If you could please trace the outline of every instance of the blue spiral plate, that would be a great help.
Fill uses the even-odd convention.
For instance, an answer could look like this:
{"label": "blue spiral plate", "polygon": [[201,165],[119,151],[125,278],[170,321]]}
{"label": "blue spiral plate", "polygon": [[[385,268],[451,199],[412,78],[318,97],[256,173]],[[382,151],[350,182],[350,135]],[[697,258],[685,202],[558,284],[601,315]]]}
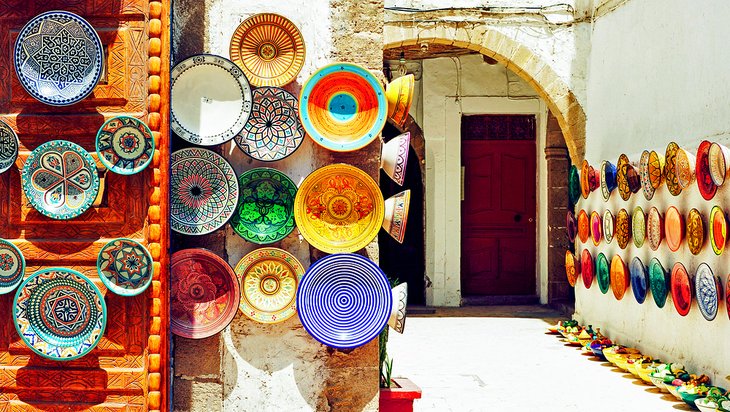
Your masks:
{"label": "blue spiral plate", "polygon": [[333,254],[320,259],[309,268],[298,288],[296,300],[299,317],[306,330],[318,341],[328,346],[343,349],[355,348],[366,344],[380,333],[386,325],[390,315],[393,302],[390,286],[386,276],[378,266],[368,259],[356,254]]}

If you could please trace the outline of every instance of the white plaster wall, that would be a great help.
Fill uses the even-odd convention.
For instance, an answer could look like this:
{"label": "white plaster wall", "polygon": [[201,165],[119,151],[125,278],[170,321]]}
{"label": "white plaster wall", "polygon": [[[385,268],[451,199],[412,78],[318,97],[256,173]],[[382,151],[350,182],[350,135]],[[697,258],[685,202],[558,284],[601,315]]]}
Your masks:
{"label": "white plaster wall", "polygon": [[[632,161],[638,161],[641,151],[647,149],[664,153],[668,142],[674,141],[694,153],[702,139],[730,144],[730,98],[726,85],[730,83],[730,50],[726,46],[730,33],[730,3],[722,0],[710,0],[697,4],[680,0],[645,0],[629,2],[597,20],[593,34],[587,88],[587,124],[586,159],[595,166],[606,158],[615,164],[621,153],[626,153]],[[725,304],[721,302],[717,318],[712,323],[703,319],[695,301],[687,318],[677,315],[670,296],[664,308],[657,308],[651,296],[640,306],[636,301],[630,288],[622,301],[616,301],[612,294],[603,295],[595,283],[589,291],[579,281],[576,287],[576,317],[584,323],[598,326],[612,338],[623,344],[634,345],[643,351],[667,361],[682,362],[692,371],[710,374],[715,384],[728,388],[730,381],[723,378],[730,373],[730,322]],[[646,212],[652,205],[663,211],[673,204],[685,215],[693,207],[701,211],[706,220],[713,205],[720,204],[727,212],[730,208],[730,189],[726,183],[712,201],[704,201],[695,185],[674,198],[663,184],[650,203],[640,191],[625,202],[615,192],[606,204],[597,190],[585,201],[581,201],[576,210],[612,210],[615,215],[621,207],[631,211],[639,204]],[[692,256],[685,243],[678,252],[672,254],[664,243],[656,253],[646,245],[638,250],[633,244],[621,251],[614,240],[609,246],[602,242],[599,247],[577,243],[577,253],[585,247],[595,256],[601,251],[609,258],[618,253],[627,263],[638,255],[647,266],[652,257],[657,257],[668,271],[678,260],[692,273],[702,261],[708,263],[725,284],[729,271],[727,251],[718,257],[707,242],[700,256]]]}

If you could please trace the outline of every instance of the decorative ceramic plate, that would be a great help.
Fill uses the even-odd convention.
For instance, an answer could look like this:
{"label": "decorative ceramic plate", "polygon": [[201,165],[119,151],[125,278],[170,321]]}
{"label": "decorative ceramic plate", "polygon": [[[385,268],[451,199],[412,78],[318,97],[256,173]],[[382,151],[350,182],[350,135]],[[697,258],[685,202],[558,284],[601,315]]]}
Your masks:
{"label": "decorative ceramic plate", "polygon": [[250,82],[255,86],[282,86],[294,81],[304,65],[305,57],[305,45],[301,34],[296,26],[289,20],[281,15],[269,13],[264,13],[251,16],[242,22],[235,31],[231,39],[229,51],[231,60],[242,68]]}
{"label": "decorative ceramic plate", "polygon": [[566,229],[569,241],[574,242],[577,235],[577,221],[573,212],[569,210],[566,215]]}
{"label": "decorative ceramic plate", "polygon": [[208,250],[202,249],[186,249],[174,253],[172,257],[171,270],[170,323],[172,333],[187,338],[199,339],[211,336],[221,331],[232,321],[238,310],[241,293],[238,279],[232,269],[224,260]]}
{"label": "decorative ceramic plate", "polygon": [[720,186],[724,183],[727,173],[728,158],[730,157],[730,149],[718,143],[712,143],[709,149],[708,159],[710,175],[712,180],[715,185]]}
{"label": "decorative ceramic plate", "polygon": [[631,217],[632,225],[632,238],[635,245],[638,248],[642,247],[645,241],[646,235],[646,218],[643,209],[638,205],[634,210]]}
{"label": "decorative ceramic plate", "polygon": [[244,314],[253,320],[263,323],[277,323],[288,319],[296,313],[296,296],[297,286],[300,282],[305,270],[295,256],[281,249],[269,247],[255,250],[249,253],[240,260],[234,270],[240,281],[242,292],[239,307]]}
{"label": "decorative ceramic plate", "polygon": [[574,287],[581,272],[580,267],[580,262],[570,250],[566,250],[565,257],[565,261],[566,273],[568,281],[571,287]]}
{"label": "decorative ceramic plate", "polygon": [[602,232],[603,226],[601,217],[598,212],[594,211],[591,214],[590,224],[591,222],[591,237],[594,245],[598,246],[602,238]]}
{"label": "decorative ceramic plate", "polygon": [[665,232],[666,242],[669,248],[673,252],[679,251],[685,232],[684,218],[679,212],[676,207],[672,206],[667,210],[665,217]]}
{"label": "decorative ceramic plate", "polygon": [[686,223],[686,232],[687,242],[690,252],[695,255],[699,254],[704,244],[705,236],[705,232],[703,220],[701,213],[696,209],[692,208],[689,212]]}
{"label": "decorative ceramic plate", "polygon": [[38,355],[49,359],[62,361],[77,359],[89,353],[100,341],[104,333],[107,320],[107,308],[100,290],[84,275],[74,270],[63,268],[49,268],[34,273],[23,282],[15,295],[13,303],[13,316],[16,329],[23,342]]}
{"label": "decorative ceramic plate", "polygon": [[381,147],[381,168],[394,182],[401,186],[404,182],[410,146],[410,132],[405,132],[391,139]]}
{"label": "decorative ceramic plate", "polygon": [[206,146],[216,145],[229,141],[241,131],[249,118],[252,108],[252,92],[246,76],[234,63],[220,56],[203,54],[190,57],[179,63],[174,67],[171,73],[171,129],[184,140],[194,144]]}
{"label": "decorative ceramic plate", "polygon": [[357,150],[367,145],[377,138],[385,124],[387,113],[387,103],[384,90],[379,80],[365,68],[349,63],[336,63],[321,68],[308,79],[301,90],[300,101],[300,117],[307,134],[317,143],[330,150],[343,152]]}
{"label": "decorative ceramic plate", "polygon": [[366,246],[374,239],[381,227],[384,217],[384,201],[378,186],[370,176],[358,168],[344,164],[332,164],[316,170],[305,178],[296,194],[294,210],[296,223],[301,234],[313,247],[328,253],[337,253],[354,252]]}
{"label": "decorative ceramic plate", "polygon": [[569,201],[571,205],[576,205],[581,196],[581,190],[579,173],[577,167],[572,164],[569,170],[568,181],[568,189]]}
{"label": "decorative ceramic plate", "polygon": [[594,265],[592,257],[590,253],[587,249],[584,249],[581,254],[581,275],[585,288],[588,289],[590,288],[593,282],[594,276]]}
{"label": "decorative ceramic plate", "polygon": [[679,148],[676,155],[676,172],[679,185],[682,189],[687,189],[692,183],[695,178],[695,167],[696,161],[695,157],[686,150]]}
{"label": "decorative ceramic plate", "polygon": [[611,243],[614,237],[614,217],[610,210],[605,210],[603,217],[603,234],[607,244]]}
{"label": "decorative ceramic plate", "polygon": [[17,159],[19,151],[19,140],[17,135],[13,129],[8,124],[1,120],[0,121],[0,174],[5,172],[10,169]]}
{"label": "decorative ceramic plate", "polygon": [[395,240],[400,243],[403,243],[406,231],[410,202],[411,193],[409,189],[396,194],[385,200],[384,206],[385,210],[382,228]]}
{"label": "decorative ceramic plate", "polygon": [[727,239],[727,222],[725,214],[719,206],[714,206],[711,211],[709,225],[709,236],[713,250],[716,255],[721,255],[725,247]]}
{"label": "decorative ceramic plate", "polygon": [[106,121],[99,130],[96,137],[96,150],[102,163],[112,172],[123,175],[130,175],[138,173],[143,170],[151,163],[154,153],[155,145],[151,130],[145,123],[133,117],[125,116],[117,116]]}
{"label": "decorative ceramic plate", "polygon": [[283,89],[275,87],[261,87],[253,90],[253,105],[251,113],[243,129],[235,138],[235,142],[242,151],[254,159],[262,161],[276,161],[286,158],[299,148],[305,137],[305,133],[298,116],[298,102],[295,96]]}
{"label": "decorative ceramic plate", "polygon": [[610,274],[609,263],[604,253],[600,252],[598,255],[595,262],[596,267],[595,271],[598,285],[601,292],[605,294],[609,291],[610,287]]}
{"label": "decorative ceramic plate", "polygon": [[633,257],[630,268],[631,284],[632,290],[635,298],[638,303],[641,304],[645,301],[648,291],[650,283],[649,276],[647,272],[647,269],[639,257]]}
{"label": "decorative ceramic plate", "polygon": [[644,195],[646,200],[650,200],[654,197],[655,188],[653,187],[649,167],[650,157],[651,153],[645,149],[640,157],[639,166],[639,174]]}
{"label": "decorative ceramic plate", "polygon": [[34,17],[21,29],[16,40],[14,51],[15,70],[22,86],[31,96],[43,103],[56,106],[64,106],[76,103],[88,96],[100,80],[104,64],[104,54],[99,36],[88,22],[76,14],[64,11],[49,11]]}
{"label": "decorative ceramic plate", "polygon": [[630,281],[628,268],[619,255],[615,255],[611,261],[610,272],[610,277],[611,287],[614,295],[617,300],[621,300],[624,296],[625,292],[628,287]]}
{"label": "decorative ceramic plate", "polygon": [[407,283],[402,283],[392,288],[393,303],[391,313],[388,322],[389,326],[399,333],[403,333],[406,319],[407,302],[408,292]]}
{"label": "decorative ceramic plate", "polygon": [[82,214],[91,207],[97,196],[100,183],[95,161],[81,146],[71,142],[60,140],[55,140],[43,144],[36,148],[28,157],[21,173],[22,183],[25,194],[32,206],[42,214],[54,219],[64,220],[74,218]]}
{"label": "decorative ceramic plate", "polygon": [[714,320],[717,315],[721,291],[721,287],[719,281],[714,275],[710,267],[705,263],[701,263],[698,267],[695,276],[695,290],[698,306],[702,315],[706,320],[710,321]]}
{"label": "decorative ceramic plate", "polygon": [[679,146],[674,142],[670,142],[666,149],[665,157],[664,176],[668,190],[672,195],[676,196],[680,194],[682,190],[682,188],[679,183],[676,171],[676,159]]}
{"label": "decorative ceramic plate", "polygon": [[658,249],[664,236],[664,222],[661,214],[656,207],[652,207],[649,211],[647,219],[646,230],[646,235],[647,241],[651,249],[655,251]]}
{"label": "decorative ceramic plate", "polygon": [[365,344],[377,337],[386,325],[390,316],[393,302],[392,293],[387,277],[377,265],[363,256],[352,254],[336,254],[323,257],[310,266],[300,284],[296,298],[299,317],[305,329],[318,341],[328,346],[343,349],[355,348]]}
{"label": "decorative ceramic plate", "polygon": [[578,223],[578,236],[582,243],[586,243],[590,235],[590,223],[588,215],[584,210],[580,210],[577,221]]}
{"label": "decorative ceramic plate", "polygon": [[617,184],[620,196],[624,200],[628,200],[632,194],[637,192],[641,187],[641,183],[640,178],[634,167],[630,163],[628,157],[623,153],[619,158],[617,165]]}
{"label": "decorative ceramic plate", "polygon": [[615,227],[615,231],[614,235],[620,248],[625,249],[630,241],[631,235],[631,219],[628,213],[625,209],[621,209],[618,213],[616,217]]}
{"label": "decorative ceramic plate", "polygon": [[655,190],[659,188],[664,179],[664,173],[663,171],[665,162],[665,158],[661,155],[654,151],[651,151],[649,155],[648,166],[648,172],[651,184],[651,185]]}
{"label": "decorative ceramic plate", "polygon": [[408,117],[414,93],[415,85],[415,77],[412,73],[407,75],[399,77],[391,81],[386,87],[386,97],[388,104],[388,118],[397,125],[403,127]]}
{"label": "decorative ceramic plate", "polygon": [[668,283],[669,285],[667,273],[657,258],[652,258],[649,267],[649,284],[653,298],[658,308],[662,308],[664,307],[669,290]]}
{"label": "decorative ceramic plate", "polygon": [[0,238],[0,294],[5,294],[14,290],[23,280],[26,266],[24,256],[18,247],[6,240]]}
{"label": "decorative ceramic plate", "polygon": [[616,188],[616,166],[608,161],[603,161],[601,165],[600,176],[600,183],[601,191],[604,201],[608,201],[610,197],[611,192]]}
{"label": "decorative ceramic plate", "polygon": [[725,303],[728,314],[729,319],[730,317],[730,275],[728,275],[728,276],[725,288]]}
{"label": "decorative ceramic plate", "polygon": [[294,229],[295,225],[293,210],[297,188],[294,182],[285,174],[275,169],[269,168],[254,168],[240,175],[239,180],[240,194],[235,212],[230,222],[235,232],[248,241],[259,244],[266,244],[275,242],[284,238]]}
{"label": "decorative ceramic plate", "polygon": [[589,176],[590,172],[590,166],[587,160],[584,159],[582,163],[580,178],[581,194],[584,199],[587,199],[590,192]]}
{"label": "decorative ceramic plate", "polygon": [[171,157],[171,192],[170,215],[171,229],[179,233],[190,235],[201,235],[213,232],[223,226],[233,215],[239,200],[239,187],[234,170],[224,158],[212,151],[200,148],[186,148],[173,153]]}
{"label": "decorative ceramic plate", "polygon": [[692,293],[690,281],[688,273],[683,264],[678,261],[673,267],[671,273],[671,293],[673,302],[676,310],[681,316],[685,316],[690,312],[692,297]]}
{"label": "decorative ceramic plate", "polygon": [[701,196],[706,200],[711,200],[715,195],[717,191],[717,187],[714,183],[710,172],[709,157],[709,152],[711,145],[710,141],[705,140],[700,143],[697,154],[695,167],[697,178],[697,182]]}
{"label": "decorative ceramic plate", "polygon": [[148,250],[140,243],[131,239],[119,238],[109,242],[100,250],[97,261],[97,270],[100,278],[106,287],[112,292],[122,296],[135,296],[141,294],[150,286],[153,276],[153,260]]}

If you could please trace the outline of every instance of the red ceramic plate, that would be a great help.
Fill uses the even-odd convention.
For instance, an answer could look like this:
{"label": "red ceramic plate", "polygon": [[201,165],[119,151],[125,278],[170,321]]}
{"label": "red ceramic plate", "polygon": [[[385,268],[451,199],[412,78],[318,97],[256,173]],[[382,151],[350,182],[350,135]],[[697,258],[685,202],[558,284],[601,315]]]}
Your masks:
{"label": "red ceramic plate", "polygon": [[577,235],[577,222],[575,216],[573,212],[569,210],[566,215],[566,229],[569,241],[574,242]]}
{"label": "red ceramic plate", "polygon": [[626,292],[630,280],[629,277],[629,272],[626,265],[619,255],[615,255],[611,261],[610,276],[611,287],[614,295],[617,300],[621,300]]}
{"label": "red ceramic plate", "polygon": [[668,210],[665,217],[665,235],[667,244],[670,250],[674,252],[678,251],[684,236],[685,227],[683,218],[675,206],[671,206]]}
{"label": "red ceramic plate", "polygon": [[652,207],[648,213],[646,234],[647,238],[647,242],[652,250],[656,251],[659,247],[664,236],[664,223],[661,214],[656,207]]}
{"label": "red ceramic plate", "polygon": [[593,282],[594,276],[594,268],[592,256],[588,250],[584,249],[581,255],[581,274],[584,285],[586,289],[590,288]]}
{"label": "red ceramic plate", "polygon": [[695,255],[699,254],[704,244],[705,236],[704,224],[702,215],[698,210],[693,208],[689,213],[686,222],[686,232],[687,242],[690,252]]}
{"label": "red ceramic plate", "polygon": [[600,215],[595,210],[591,214],[590,224],[591,222],[591,236],[594,246],[598,246],[602,238],[602,220]]}
{"label": "red ceramic plate", "polygon": [[565,259],[566,274],[568,279],[569,284],[574,287],[577,281],[578,276],[580,273],[580,262],[576,260],[574,255],[570,250],[566,250]]}
{"label": "red ceramic plate", "polygon": [[714,206],[711,211],[709,226],[709,236],[713,250],[716,255],[721,255],[725,246],[727,238],[727,224],[726,217],[722,209],[718,206]]}
{"label": "red ceramic plate", "polygon": [[589,189],[591,192],[597,189],[600,185],[600,170],[596,169],[593,168],[593,166],[589,166],[589,173],[588,177]]}
{"label": "red ceramic plate", "polygon": [[581,169],[580,178],[581,194],[584,199],[586,199],[590,193],[589,176],[590,168],[589,164],[587,160],[583,160]]}
{"label": "red ceramic plate", "polygon": [[625,209],[621,209],[616,216],[614,237],[616,238],[618,244],[621,249],[625,249],[630,241],[631,233],[631,228],[630,217],[628,213]]}
{"label": "red ceramic plate", "polygon": [[668,190],[672,195],[676,196],[680,194],[682,190],[681,186],[679,184],[676,171],[676,163],[677,151],[679,150],[679,146],[674,142],[670,142],[666,149],[665,157],[664,176]]}
{"label": "red ceramic plate", "polygon": [[590,235],[590,226],[589,219],[587,213],[583,210],[581,210],[578,215],[578,236],[582,243],[586,243]]}
{"label": "red ceramic plate", "polygon": [[671,293],[673,302],[676,310],[682,316],[686,316],[690,311],[692,299],[692,290],[688,272],[682,263],[677,262],[672,269],[671,274]]}
{"label": "red ceramic plate", "polygon": [[729,319],[730,317],[730,275],[728,275],[727,282],[726,281],[725,293],[726,307],[728,314]]}
{"label": "red ceramic plate", "polygon": [[711,200],[715,195],[717,191],[717,187],[714,182],[710,172],[709,157],[709,153],[711,145],[709,141],[705,140],[700,143],[697,153],[695,168],[697,178],[697,182],[700,193],[705,200]]}

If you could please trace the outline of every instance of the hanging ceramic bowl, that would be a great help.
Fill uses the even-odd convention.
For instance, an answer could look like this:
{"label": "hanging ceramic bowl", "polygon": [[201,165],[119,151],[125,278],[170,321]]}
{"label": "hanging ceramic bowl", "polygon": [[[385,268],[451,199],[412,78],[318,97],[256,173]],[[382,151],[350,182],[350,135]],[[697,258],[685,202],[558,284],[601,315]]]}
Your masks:
{"label": "hanging ceramic bowl", "polygon": [[220,56],[205,54],[190,57],[177,64],[171,71],[171,109],[170,127],[181,138],[196,145],[209,146],[221,144],[233,139],[243,128],[249,118],[253,105],[251,88],[245,75],[233,62]]}
{"label": "hanging ceramic bowl", "polygon": [[700,312],[705,319],[709,321],[714,320],[718,312],[718,307],[721,291],[721,286],[718,279],[714,275],[710,267],[705,263],[701,263],[698,267],[694,277],[696,298]]}
{"label": "hanging ceramic bowl", "polygon": [[253,320],[263,323],[277,323],[287,320],[296,313],[296,290],[305,271],[303,267],[296,257],[284,250],[278,248],[268,247],[254,250],[246,255],[239,261],[234,270],[239,280],[241,287],[241,297],[239,305],[240,311]]}
{"label": "hanging ceramic bowl", "polygon": [[571,165],[568,176],[568,191],[569,201],[571,205],[576,205],[581,196],[581,187],[579,173],[577,168],[575,165]]}
{"label": "hanging ceramic bowl", "polygon": [[107,308],[102,294],[92,281],[79,272],[64,268],[48,268],[30,275],[20,286],[13,301],[13,318],[18,335],[31,350],[42,357],[59,361],[73,360],[84,356],[94,349],[103,336],[107,321]]}
{"label": "hanging ceramic bowl", "polygon": [[383,88],[379,80],[369,71],[363,67],[349,63],[340,62],[323,67],[313,74],[303,85],[300,96],[300,117],[307,134],[318,144],[330,150],[341,152],[354,151],[366,146],[378,137],[385,123],[387,114],[387,104]]}
{"label": "hanging ceramic bowl", "polygon": [[692,293],[689,275],[683,264],[678,261],[673,267],[671,273],[671,293],[673,302],[676,310],[682,316],[686,316],[690,311],[692,299]]}
{"label": "hanging ceramic bowl", "polygon": [[589,218],[585,210],[581,210],[578,215],[578,237],[582,243],[586,243],[590,235],[590,225]]}
{"label": "hanging ceramic bowl", "polygon": [[728,165],[730,165],[730,149],[725,146],[715,142],[710,145],[708,156],[709,169],[711,178],[715,185],[720,186],[724,183],[728,172]]}
{"label": "hanging ceramic bowl", "polygon": [[664,236],[664,223],[662,215],[656,207],[652,207],[648,214],[646,228],[646,238],[650,248],[655,251],[658,249]]}
{"label": "hanging ceramic bowl", "polygon": [[616,181],[616,166],[608,161],[603,161],[601,165],[600,174],[600,185],[601,191],[604,201],[608,201],[611,193],[617,186]]}
{"label": "hanging ceramic bowl", "polygon": [[721,255],[725,247],[727,239],[727,222],[725,214],[721,208],[717,205],[712,208],[709,221],[709,236],[713,250],[716,255]]}
{"label": "hanging ceramic bowl", "polygon": [[259,244],[268,244],[276,242],[288,236],[295,227],[294,212],[294,201],[297,191],[295,183],[285,174],[273,168],[255,168],[247,171],[239,176],[238,183],[240,193],[235,211],[230,221],[233,230],[247,241]]}
{"label": "hanging ceramic bowl", "polygon": [[565,257],[565,265],[567,278],[569,283],[571,287],[574,287],[581,272],[580,267],[580,261],[576,259],[574,255],[570,250],[566,250]]}
{"label": "hanging ceramic bowl", "polygon": [[624,250],[627,246],[631,238],[631,219],[628,213],[625,209],[621,209],[618,213],[616,217],[615,227],[615,231],[614,235],[620,248]]}
{"label": "hanging ceramic bowl", "polygon": [[70,219],[80,216],[92,206],[98,194],[100,182],[95,162],[89,153],[80,146],[72,142],[61,140],[53,140],[39,146],[29,155],[21,172],[22,185],[26,196],[31,205],[42,214],[53,219],[64,220]]}
{"label": "hanging ceramic bowl", "polygon": [[587,199],[590,192],[589,176],[592,171],[590,166],[587,160],[583,160],[581,170],[580,176],[581,194],[584,199]]}
{"label": "hanging ceramic bowl", "polygon": [[384,201],[378,185],[367,173],[353,166],[345,164],[333,164],[316,170],[304,179],[297,192],[294,205],[294,214],[300,234],[314,247],[328,253],[337,253],[354,252],[368,245],[375,237],[383,224],[384,214]]}
{"label": "hanging ceramic bowl", "polygon": [[151,284],[153,277],[153,260],[148,250],[140,243],[131,239],[119,238],[111,241],[101,248],[97,260],[97,271],[100,279],[111,292],[123,296],[135,296],[144,292]]}
{"label": "hanging ceramic bowl", "polygon": [[679,146],[674,142],[670,142],[667,146],[665,156],[664,177],[668,189],[671,194],[675,196],[679,195],[682,190],[682,186],[680,186],[677,173],[677,154],[679,150]]}
{"label": "hanging ceramic bowl", "polygon": [[17,159],[19,152],[19,140],[17,135],[10,125],[1,120],[0,121],[0,175],[10,169]]}
{"label": "hanging ceramic bowl", "polygon": [[595,262],[596,267],[595,271],[598,285],[601,292],[605,294],[609,291],[610,287],[610,272],[609,263],[604,253],[600,252],[598,255]]}
{"label": "hanging ceramic bowl", "polygon": [[191,235],[201,235],[210,233],[222,227],[233,215],[239,200],[239,187],[234,170],[224,158],[210,150],[192,147],[176,151],[171,156],[170,209],[170,225],[172,230],[182,234]]}
{"label": "hanging ceramic bowl", "polygon": [[406,190],[395,195],[388,199],[386,199],[384,205],[385,209],[384,218],[382,226],[384,230],[390,234],[398,243],[403,243],[406,231],[406,227],[408,216],[411,190]]}
{"label": "hanging ceramic bowl", "polygon": [[619,158],[617,165],[617,184],[620,196],[624,200],[628,200],[632,194],[637,192],[641,187],[641,183],[640,178],[636,170],[629,161],[628,157],[623,153]]}
{"label": "hanging ceramic bowl", "polygon": [[664,156],[652,150],[649,155],[648,164],[647,168],[651,185],[655,190],[659,188],[664,179],[664,174],[663,170],[665,165],[665,160]]}
{"label": "hanging ceramic bowl", "polygon": [[174,253],[171,260],[170,279],[170,325],[172,333],[185,338],[198,339],[205,338],[216,334],[228,326],[238,311],[241,294],[239,282],[235,274],[227,262],[210,251],[203,249],[186,249]]}
{"label": "hanging ceramic bowl", "polygon": [[269,162],[281,160],[289,156],[299,148],[305,137],[305,133],[298,116],[299,105],[296,97],[283,89],[275,87],[260,87],[252,91],[252,106],[251,113],[243,129],[234,138],[237,145],[243,152],[252,158],[261,161]]}
{"label": "hanging ceramic bowl", "polygon": [[669,278],[667,273],[657,258],[652,258],[649,267],[649,284],[654,301],[659,308],[663,308],[665,304],[667,296],[669,292]]}
{"label": "hanging ceramic bowl", "polygon": [[634,210],[631,217],[632,227],[632,238],[635,245],[638,248],[642,247],[645,241],[646,235],[646,220],[645,215],[643,209],[638,205]]}
{"label": "hanging ceramic bowl", "polygon": [[415,79],[413,74],[407,74],[407,75],[399,77],[390,82],[386,87],[386,96],[388,108],[388,118],[397,125],[402,127],[408,117],[413,97],[414,91]]}
{"label": "hanging ceramic bowl", "polygon": [[577,221],[573,212],[569,210],[566,215],[566,229],[568,238],[571,243],[575,242],[574,241],[577,236]]}
{"label": "hanging ceramic bowl", "polygon": [[590,288],[593,282],[594,276],[594,265],[592,257],[590,253],[587,249],[584,249],[581,254],[581,275],[585,288],[588,289]]}
{"label": "hanging ceramic bowl", "polygon": [[26,266],[24,257],[20,249],[8,240],[0,239],[0,295],[12,292],[23,280]]}
{"label": "hanging ceramic bowl", "polygon": [[397,332],[403,334],[406,318],[407,299],[408,295],[407,283],[402,283],[392,288],[393,304],[390,316],[387,324]]}
{"label": "hanging ceramic bowl", "polygon": [[610,272],[610,276],[611,288],[616,299],[621,300],[624,296],[630,282],[628,269],[626,265],[619,255],[615,255],[611,261]]}
{"label": "hanging ceramic bowl", "polygon": [[591,228],[591,237],[594,245],[598,246],[602,238],[602,234],[603,228],[601,216],[596,211],[592,211],[590,220]]}
{"label": "hanging ceramic bowl", "polygon": [[652,184],[650,171],[649,168],[650,157],[651,153],[644,149],[640,158],[639,165],[639,174],[644,195],[647,200],[651,200],[654,195],[655,189]]}
{"label": "hanging ceramic bowl", "polygon": [[49,11],[39,15],[28,21],[18,34],[14,49],[15,70],[21,85],[32,97],[45,104],[56,106],[66,106],[79,102],[91,94],[101,77],[104,64],[104,52],[99,36],[89,22],[74,13],[63,11]]}
{"label": "hanging ceramic bowl", "polygon": [[603,235],[607,244],[611,243],[614,237],[614,217],[610,210],[605,210],[603,217]]}
{"label": "hanging ceramic bowl", "polygon": [[685,149],[679,148],[676,155],[676,174],[679,185],[683,190],[688,188],[691,185],[695,178],[695,170],[696,160],[695,156],[690,153]]}
{"label": "hanging ceramic bowl", "polygon": [[410,145],[410,132],[406,132],[390,140],[382,145],[381,154],[381,167],[386,174],[401,187],[404,183]]}
{"label": "hanging ceramic bowl", "polygon": [[645,301],[649,288],[650,281],[647,269],[639,257],[633,257],[630,268],[631,286],[636,301],[641,304]]}
{"label": "hanging ceramic bowl", "polygon": [[665,228],[664,231],[667,245],[672,252],[678,251],[685,234],[685,228],[684,219],[675,206],[671,206],[666,212],[664,224]]}
{"label": "hanging ceramic bowl", "polygon": [[690,251],[694,256],[700,253],[704,244],[705,236],[705,232],[702,214],[698,210],[693,208],[690,211],[687,217],[686,224],[686,231],[687,243]]}
{"label": "hanging ceramic bowl", "polygon": [[96,150],[102,163],[108,169],[115,173],[123,175],[130,175],[138,173],[145,169],[151,162],[154,154],[155,145],[151,130],[146,124],[137,118],[126,116],[117,116],[106,121],[97,132],[96,141]]}
{"label": "hanging ceramic bowl", "polygon": [[231,60],[242,69],[253,86],[282,86],[294,81],[304,65],[305,57],[305,45],[301,34],[297,27],[288,19],[280,15],[271,13],[264,13],[254,15],[243,21],[237,28],[230,41],[229,53]]}
{"label": "hanging ceramic bowl", "polygon": [[310,266],[299,286],[296,297],[298,314],[305,329],[319,342],[334,348],[347,349],[361,346],[376,338],[387,324],[392,312],[393,296],[387,277],[378,266],[365,257],[354,254],[333,254],[320,259]]}
{"label": "hanging ceramic bowl", "polygon": [[709,159],[709,152],[711,145],[710,141],[705,140],[700,143],[697,153],[695,167],[697,179],[697,182],[701,196],[706,200],[711,200],[715,195],[717,191],[717,186],[713,181],[710,170]]}

